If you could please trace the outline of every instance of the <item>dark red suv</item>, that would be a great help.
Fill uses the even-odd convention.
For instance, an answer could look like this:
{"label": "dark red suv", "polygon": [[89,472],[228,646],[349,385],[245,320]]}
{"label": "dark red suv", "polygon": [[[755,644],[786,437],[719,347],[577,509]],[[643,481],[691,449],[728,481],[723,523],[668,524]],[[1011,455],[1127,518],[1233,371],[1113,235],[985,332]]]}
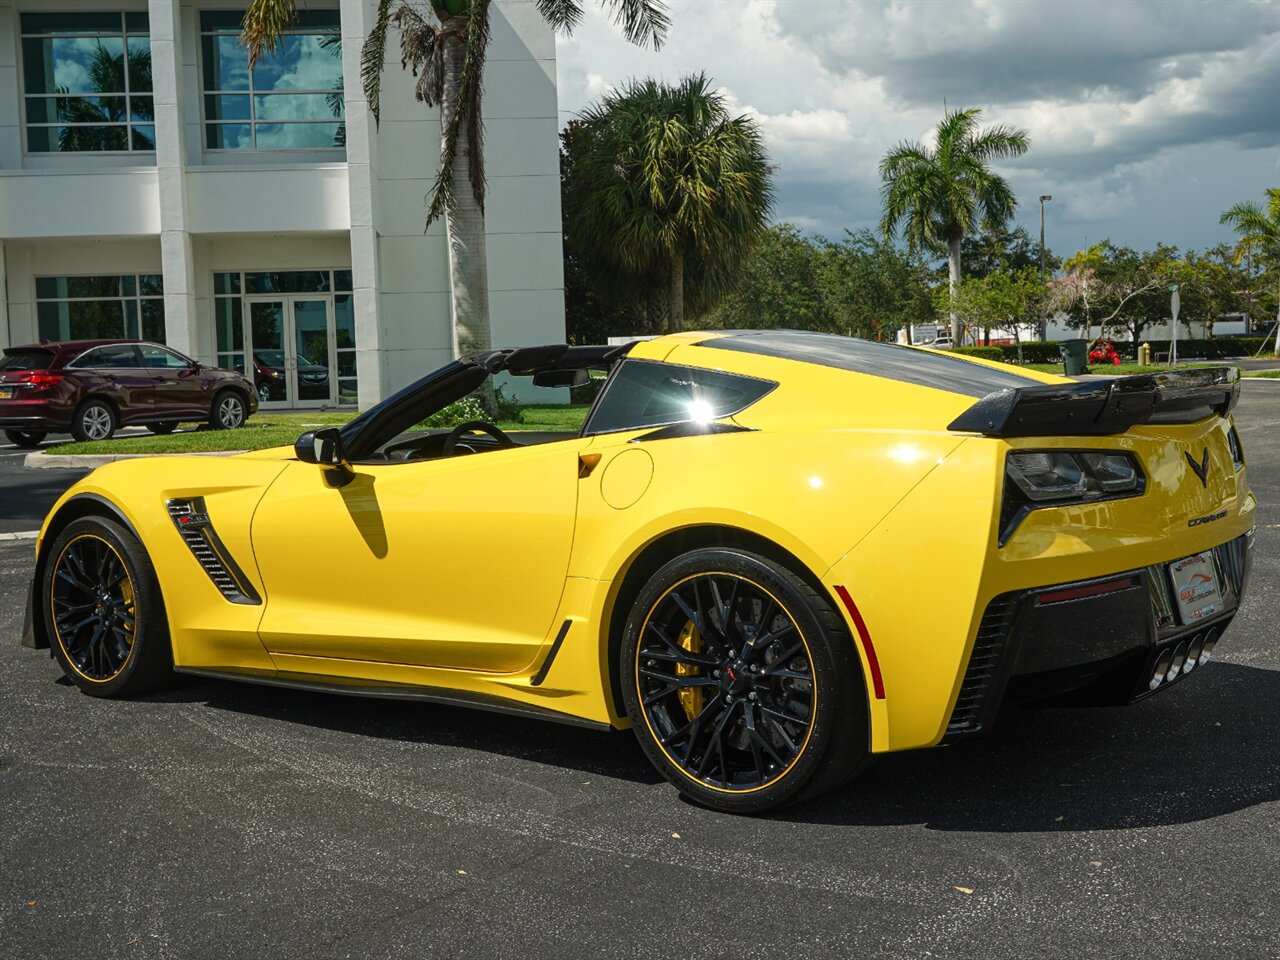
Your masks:
{"label": "dark red suv", "polygon": [[237,428],[259,407],[253,384],[239,373],[204,365],[156,343],[121,340],[85,340],[44,343],[6,348],[0,358],[0,425],[9,441],[21,447],[36,447],[48,433],[71,433],[78,441],[109,439],[120,425],[144,425],[155,434],[171,433],[180,421],[207,420],[214,429]]}

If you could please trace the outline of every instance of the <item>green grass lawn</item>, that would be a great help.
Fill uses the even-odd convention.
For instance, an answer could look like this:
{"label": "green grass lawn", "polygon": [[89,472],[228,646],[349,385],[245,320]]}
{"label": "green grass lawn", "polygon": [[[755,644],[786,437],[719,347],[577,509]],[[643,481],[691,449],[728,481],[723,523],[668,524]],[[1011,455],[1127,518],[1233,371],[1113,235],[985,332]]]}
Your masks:
{"label": "green grass lawn", "polygon": [[[58,455],[85,454],[162,454],[254,450],[293,444],[300,434],[318,427],[344,424],[356,415],[351,412],[305,412],[279,413],[268,411],[250,417],[243,427],[233,430],[196,429],[196,424],[184,424],[179,431],[167,436],[124,437],[111,440],[61,444],[47,449],[48,453]],[[555,406],[531,406],[520,407],[520,421],[498,421],[498,426],[505,431],[567,431],[580,429],[589,408],[587,405]]]}
{"label": "green grass lawn", "polygon": [[1256,370],[1254,371],[1246,371],[1242,373],[1242,377],[1249,378],[1280,379],[1280,370]]}

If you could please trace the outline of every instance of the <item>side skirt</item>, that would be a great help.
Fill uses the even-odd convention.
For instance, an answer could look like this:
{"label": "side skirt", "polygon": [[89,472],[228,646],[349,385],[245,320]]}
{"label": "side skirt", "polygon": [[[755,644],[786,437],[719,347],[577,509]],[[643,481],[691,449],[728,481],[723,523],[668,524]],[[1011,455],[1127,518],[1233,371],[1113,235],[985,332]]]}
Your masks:
{"label": "side skirt", "polygon": [[610,732],[614,729],[610,725],[531,705],[519,703],[494,696],[445,688],[377,683],[358,680],[344,681],[327,676],[315,676],[304,674],[286,674],[198,668],[174,667],[175,672],[204,678],[247,682],[286,688],[341,695],[424,701],[453,706],[475,708],[499,713],[560,723],[602,732]]}

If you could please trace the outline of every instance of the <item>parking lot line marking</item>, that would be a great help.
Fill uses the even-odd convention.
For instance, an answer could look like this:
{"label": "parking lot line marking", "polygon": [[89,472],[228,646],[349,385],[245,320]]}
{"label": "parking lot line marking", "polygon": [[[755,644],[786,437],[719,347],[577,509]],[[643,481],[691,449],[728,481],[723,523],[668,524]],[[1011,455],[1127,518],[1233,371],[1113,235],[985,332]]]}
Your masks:
{"label": "parking lot line marking", "polygon": [[7,532],[0,532],[0,541],[30,540],[38,538],[39,530],[33,530],[31,531]]}

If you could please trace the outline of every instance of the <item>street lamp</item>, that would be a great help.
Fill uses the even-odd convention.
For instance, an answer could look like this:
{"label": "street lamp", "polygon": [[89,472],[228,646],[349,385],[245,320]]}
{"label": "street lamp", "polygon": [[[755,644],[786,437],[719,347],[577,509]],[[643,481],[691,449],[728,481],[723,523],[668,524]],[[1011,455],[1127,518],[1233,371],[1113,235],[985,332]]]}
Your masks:
{"label": "street lamp", "polygon": [[[1053,199],[1051,195],[1041,195],[1039,199],[1040,209],[1040,277],[1042,288],[1042,296],[1044,295],[1045,271],[1045,204]],[[1041,342],[1045,342],[1047,331],[1047,318],[1042,307],[1039,337]]]}

